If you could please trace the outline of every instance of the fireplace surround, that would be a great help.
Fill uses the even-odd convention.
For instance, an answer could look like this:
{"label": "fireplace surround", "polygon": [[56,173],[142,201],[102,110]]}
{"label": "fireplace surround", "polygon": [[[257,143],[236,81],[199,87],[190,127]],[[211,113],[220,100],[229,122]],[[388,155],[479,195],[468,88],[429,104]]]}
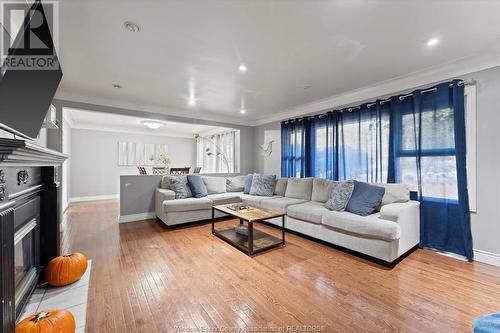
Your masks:
{"label": "fireplace surround", "polygon": [[38,146],[27,140],[0,138],[0,238],[1,242],[0,253],[0,322],[1,332],[8,333],[14,332],[16,320],[21,313],[36,285],[46,264],[53,258],[59,255],[59,194],[58,167],[67,158],[64,154]]}

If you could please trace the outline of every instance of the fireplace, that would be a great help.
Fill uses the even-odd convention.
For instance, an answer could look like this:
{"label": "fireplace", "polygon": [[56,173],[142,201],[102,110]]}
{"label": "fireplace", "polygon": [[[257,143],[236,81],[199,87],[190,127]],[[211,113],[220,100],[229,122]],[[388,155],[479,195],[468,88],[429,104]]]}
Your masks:
{"label": "fireplace", "polygon": [[36,284],[39,271],[39,229],[38,222],[39,218],[33,218],[22,225],[15,231],[14,238],[14,272],[15,294],[15,300],[16,312],[20,312],[22,305],[22,300],[27,299],[27,295],[30,293],[32,286]]}
{"label": "fireplace", "polygon": [[57,152],[37,146],[26,140],[0,138],[0,292],[0,333],[14,333],[16,320],[22,312],[24,307],[36,286],[43,270],[50,260],[59,255],[59,185],[57,173],[58,168],[67,156]]}

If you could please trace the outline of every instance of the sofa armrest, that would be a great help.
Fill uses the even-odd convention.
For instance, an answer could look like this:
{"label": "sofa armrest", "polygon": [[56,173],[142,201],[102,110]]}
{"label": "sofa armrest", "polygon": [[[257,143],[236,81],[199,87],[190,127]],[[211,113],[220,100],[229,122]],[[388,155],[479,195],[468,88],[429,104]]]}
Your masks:
{"label": "sofa armrest", "polygon": [[160,199],[162,203],[165,200],[174,200],[175,198],[175,193],[173,190],[165,189],[158,188],[157,190],[156,188],[156,198]]}
{"label": "sofa armrest", "polygon": [[413,201],[409,201],[404,203],[393,203],[382,206],[380,210],[380,218],[386,220],[397,222],[403,216],[408,214],[413,215],[415,211],[418,211],[420,203],[417,201]]}
{"label": "sofa armrest", "polygon": [[155,208],[156,216],[165,222],[166,218],[165,213],[163,207],[163,202],[167,200],[175,200],[175,192],[171,190],[164,189],[158,188],[155,193]]}
{"label": "sofa armrest", "polygon": [[393,203],[382,206],[380,213],[380,218],[382,219],[394,221],[401,227],[401,235],[399,240],[397,257],[401,256],[419,243],[420,237],[420,202],[411,200],[404,203]]}

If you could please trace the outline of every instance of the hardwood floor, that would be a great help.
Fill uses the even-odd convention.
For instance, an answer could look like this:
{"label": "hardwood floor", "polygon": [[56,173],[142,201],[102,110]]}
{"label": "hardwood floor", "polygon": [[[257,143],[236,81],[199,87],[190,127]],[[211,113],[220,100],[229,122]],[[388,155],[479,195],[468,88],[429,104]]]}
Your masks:
{"label": "hardwood floor", "polygon": [[[227,332],[238,332],[235,328],[268,328],[299,325],[295,331],[305,325],[326,332],[470,332],[472,319],[479,315],[500,310],[500,268],[478,263],[469,263],[442,256],[428,250],[416,250],[392,270],[295,235],[287,234],[287,246],[250,258],[211,234],[209,223],[172,229],[154,220],[122,224],[117,223],[118,203],[114,202],[74,204],[65,215],[65,230],[62,236],[63,252],[80,251],[93,260],[87,314],[87,332],[217,332],[207,328],[222,327]],[[259,227],[278,235],[278,230],[264,226]]]}

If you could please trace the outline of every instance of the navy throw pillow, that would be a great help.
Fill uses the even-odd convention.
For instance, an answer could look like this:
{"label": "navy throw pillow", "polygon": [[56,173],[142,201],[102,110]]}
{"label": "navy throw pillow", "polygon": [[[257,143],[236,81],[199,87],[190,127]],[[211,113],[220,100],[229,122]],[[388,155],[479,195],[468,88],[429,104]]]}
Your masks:
{"label": "navy throw pillow", "polygon": [[385,188],[368,184],[363,182],[354,181],[354,189],[345,210],[352,213],[362,216],[366,216],[372,214],[375,210],[381,203],[385,192]]}
{"label": "navy throw pillow", "polygon": [[207,196],[208,192],[206,186],[201,177],[202,176],[196,175],[187,175],[187,179],[189,187],[191,190],[193,197],[197,198],[201,198]]}
{"label": "navy throw pillow", "polygon": [[250,174],[246,176],[244,183],[244,194],[248,194],[250,193],[251,185],[252,187],[253,174]]}

